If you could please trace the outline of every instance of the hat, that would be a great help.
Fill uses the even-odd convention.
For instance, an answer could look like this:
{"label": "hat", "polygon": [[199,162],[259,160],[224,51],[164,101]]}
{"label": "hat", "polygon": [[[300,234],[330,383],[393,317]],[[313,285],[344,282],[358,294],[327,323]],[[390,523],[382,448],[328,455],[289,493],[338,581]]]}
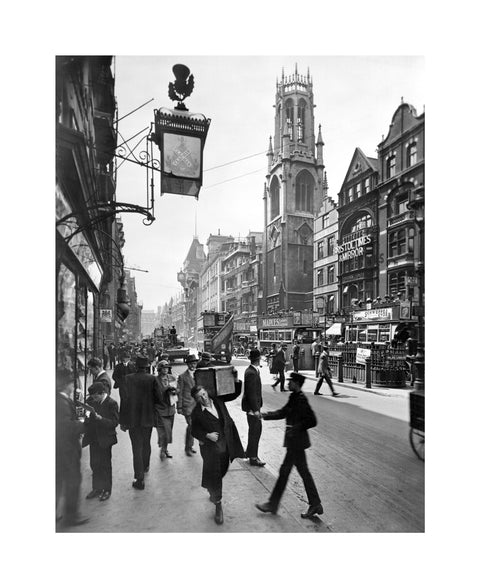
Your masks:
{"label": "hat", "polygon": [[150,364],[149,359],[143,356],[137,356],[136,360],[136,364],[137,368],[145,368],[149,367]]}
{"label": "hat", "polygon": [[291,372],[287,379],[291,380],[298,383],[301,387],[304,383],[306,378],[302,375],[296,372]]}
{"label": "hat", "polygon": [[261,353],[259,349],[255,348],[250,351],[249,358],[252,362],[260,358],[261,357]]}
{"label": "hat", "polygon": [[162,360],[157,363],[157,369],[158,369],[166,367],[170,367],[170,366],[169,362],[165,360]]}
{"label": "hat", "polygon": [[187,365],[189,363],[197,362],[198,360],[196,356],[192,354],[187,356],[186,361]]}
{"label": "hat", "polygon": [[98,394],[103,394],[106,390],[104,385],[100,382],[94,382],[88,387],[88,391],[89,395]]}
{"label": "hat", "polygon": [[207,360],[211,360],[211,354],[207,352],[202,352],[201,354],[201,358]]}

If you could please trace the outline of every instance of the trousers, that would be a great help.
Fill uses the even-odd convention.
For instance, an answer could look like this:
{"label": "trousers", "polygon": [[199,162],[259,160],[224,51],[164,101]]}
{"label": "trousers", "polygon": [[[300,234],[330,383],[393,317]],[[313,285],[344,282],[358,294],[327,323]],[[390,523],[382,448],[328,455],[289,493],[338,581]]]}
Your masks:
{"label": "trousers", "polygon": [[192,424],[191,415],[184,415],[187,425],[185,436],[185,451],[189,450],[193,447],[194,443],[194,439],[191,432],[191,426]]}
{"label": "trousers", "polygon": [[314,393],[318,393],[323,382],[323,380],[325,380],[330,388],[331,392],[334,392],[333,384],[329,375],[325,373],[321,373],[316,385],[316,387]]}
{"label": "trousers", "polygon": [[222,500],[222,480],[228,470],[229,464],[229,455],[227,450],[220,451],[218,447],[208,446],[204,444],[200,446],[200,452],[203,460],[202,477],[202,487],[207,489],[213,502],[217,503]]}
{"label": "trousers", "polygon": [[283,462],[280,468],[279,477],[271,494],[269,501],[272,506],[276,509],[280,501],[286,486],[292,467],[295,465],[303,481],[309,504],[310,505],[317,505],[321,502],[318,492],[311,474],[308,468],[304,449],[298,449],[288,448]]}
{"label": "trousers", "polygon": [[92,471],[92,490],[106,490],[111,492],[112,486],[112,447],[102,447],[95,441],[90,442],[90,464]]}
{"label": "trousers", "polygon": [[141,481],[144,479],[144,473],[149,467],[151,452],[151,441],[152,427],[133,427],[129,429],[129,434],[132,446],[133,458],[134,476],[136,480]]}
{"label": "trousers", "polygon": [[279,369],[277,378],[273,385],[274,389],[276,387],[279,382],[281,390],[285,390],[285,374],[284,369]]}
{"label": "trousers", "polygon": [[262,430],[262,420],[253,415],[247,414],[248,430],[248,442],[246,450],[246,457],[250,458],[254,458],[258,457],[258,451],[259,441],[261,436]]}

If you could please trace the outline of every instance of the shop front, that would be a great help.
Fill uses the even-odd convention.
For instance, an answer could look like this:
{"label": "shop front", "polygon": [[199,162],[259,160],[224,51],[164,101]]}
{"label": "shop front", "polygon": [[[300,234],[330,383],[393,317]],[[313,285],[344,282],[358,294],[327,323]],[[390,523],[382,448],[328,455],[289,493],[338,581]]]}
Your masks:
{"label": "shop front", "polygon": [[[62,370],[66,370],[71,373],[77,391],[75,395],[77,399],[85,398],[86,394],[88,373],[87,362],[93,356],[102,357],[99,339],[99,291],[103,273],[99,262],[90,244],[82,232],[70,237],[79,228],[74,216],[68,225],[57,225],[56,267],[56,368]],[[56,199],[57,219],[69,214],[71,210],[60,189],[57,188]]]}

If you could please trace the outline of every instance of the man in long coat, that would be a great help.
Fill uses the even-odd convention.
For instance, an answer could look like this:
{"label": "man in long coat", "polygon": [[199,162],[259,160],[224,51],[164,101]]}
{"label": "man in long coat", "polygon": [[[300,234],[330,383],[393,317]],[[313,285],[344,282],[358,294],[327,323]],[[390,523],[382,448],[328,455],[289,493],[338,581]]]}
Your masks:
{"label": "man in long coat", "polygon": [[284,460],[280,468],[279,477],[271,494],[268,502],[255,505],[260,511],[276,514],[292,468],[295,465],[304,483],[309,505],[308,512],[301,514],[302,518],[309,518],[316,514],[323,514],[323,509],[319,495],[306,461],[305,449],[311,446],[307,429],[315,427],[317,423],[316,415],[311,408],[308,401],[301,389],[306,377],[292,371],[288,384],[291,391],[287,404],[278,410],[260,414],[264,420],[277,420],[286,418],[286,430],[284,440],[284,446],[287,450]]}
{"label": "man in long coat", "polygon": [[222,494],[222,480],[228,469],[229,463],[238,457],[244,459],[245,455],[237,429],[226,407],[225,402],[235,399],[241,394],[242,381],[236,380],[234,393],[228,395],[218,396],[211,398],[205,388],[195,386],[190,393],[197,403],[192,412],[192,435],[199,440],[200,450],[203,461],[202,479],[201,484],[210,493],[210,501],[215,504],[215,522],[223,525]]}
{"label": "man in long coat", "polygon": [[258,448],[262,430],[262,422],[260,416],[260,410],[263,404],[262,395],[262,384],[259,371],[260,357],[260,351],[257,349],[252,349],[249,357],[251,364],[247,367],[244,377],[244,391],[241,405],[243,411],[247,413],[248,433],[248,442],[246,450],[246,457],[248,457],[250,465],[255,466],[262,467],[266,464],[258,458]]}
{"label": "man in long coat", "polygon": [[155,376],[148,373],[149,363],[147,358],[139,356],[136,361],[138,372],[125,376],[125,393],[120,405],[120,426],[123,431],[128,430],[132,446],[134,473],[133,487],[140,490],[144,490],[144,473],[149,470],[151,451],[151,436],[154,423],[154,406],[161,401],[158,381]]}
{"label": "man in long coat", "polygon": [[187,366],[187,370],[186,370],[178,376],[177,389],[178,396],[177,407],[177,413],[182,414],[185,418],[187,425],[185,436],[185,452],[187,456],[191,456],[196,452],[193,447],[194,439],[191,430],[191,414],[195,405],[195,401],[191,395],[191,391],[195,384],[194,377],[194,372],[197,366],[197,358],[193,355],[188,355],[186,360]]}
{"label": "man in long coat", "polygon": [[286,345],[282,345],[282,347],[277,350],[276,354],[273,359],[272,368],[273,372],[278,374],[277,378],[272,387],[275,391],[277,385],[280,383],[280,387],[281,391],[285,391],[285,374],[286,356],[285,351]]}

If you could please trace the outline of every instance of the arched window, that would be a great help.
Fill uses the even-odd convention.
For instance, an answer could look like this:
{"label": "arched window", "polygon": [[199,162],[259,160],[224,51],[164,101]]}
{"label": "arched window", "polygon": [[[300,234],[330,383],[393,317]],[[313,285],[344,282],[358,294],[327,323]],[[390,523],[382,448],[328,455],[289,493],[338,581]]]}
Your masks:
{"label": "arched window", "polygon": [[286,117],[287,127],[289,135],[290,140],[293,140],[293,135],[294,113],[294,108],[293,101],[289,99],[286,103]]}
{"label": "arched window", "polygon": [[280,210],[279,206],[280,196],[280,188],[278,178],[274,176],[270,185],[270,221],[274,218],[279,215]]}
{"label": "arched window", "polygon": [[313,212],[313,199],[314,181],[312,176],[308,171],[304,170],[297,175],[295,186],[295,207],[297,211],[303,211],[311,213]]}
{"label": "arched window", "polygon": [[371,227],[373,225],[373,221],[371,215],[365,212],[363,215],[354,220],[350,228],[347,232],[349,233],[353,233],[360,230]]}
{"label": "arched window", "polygon": [[303,99],[299,101],[297,112],[297,136],[299,142],[305,142],[305,113],[306,103]]}

